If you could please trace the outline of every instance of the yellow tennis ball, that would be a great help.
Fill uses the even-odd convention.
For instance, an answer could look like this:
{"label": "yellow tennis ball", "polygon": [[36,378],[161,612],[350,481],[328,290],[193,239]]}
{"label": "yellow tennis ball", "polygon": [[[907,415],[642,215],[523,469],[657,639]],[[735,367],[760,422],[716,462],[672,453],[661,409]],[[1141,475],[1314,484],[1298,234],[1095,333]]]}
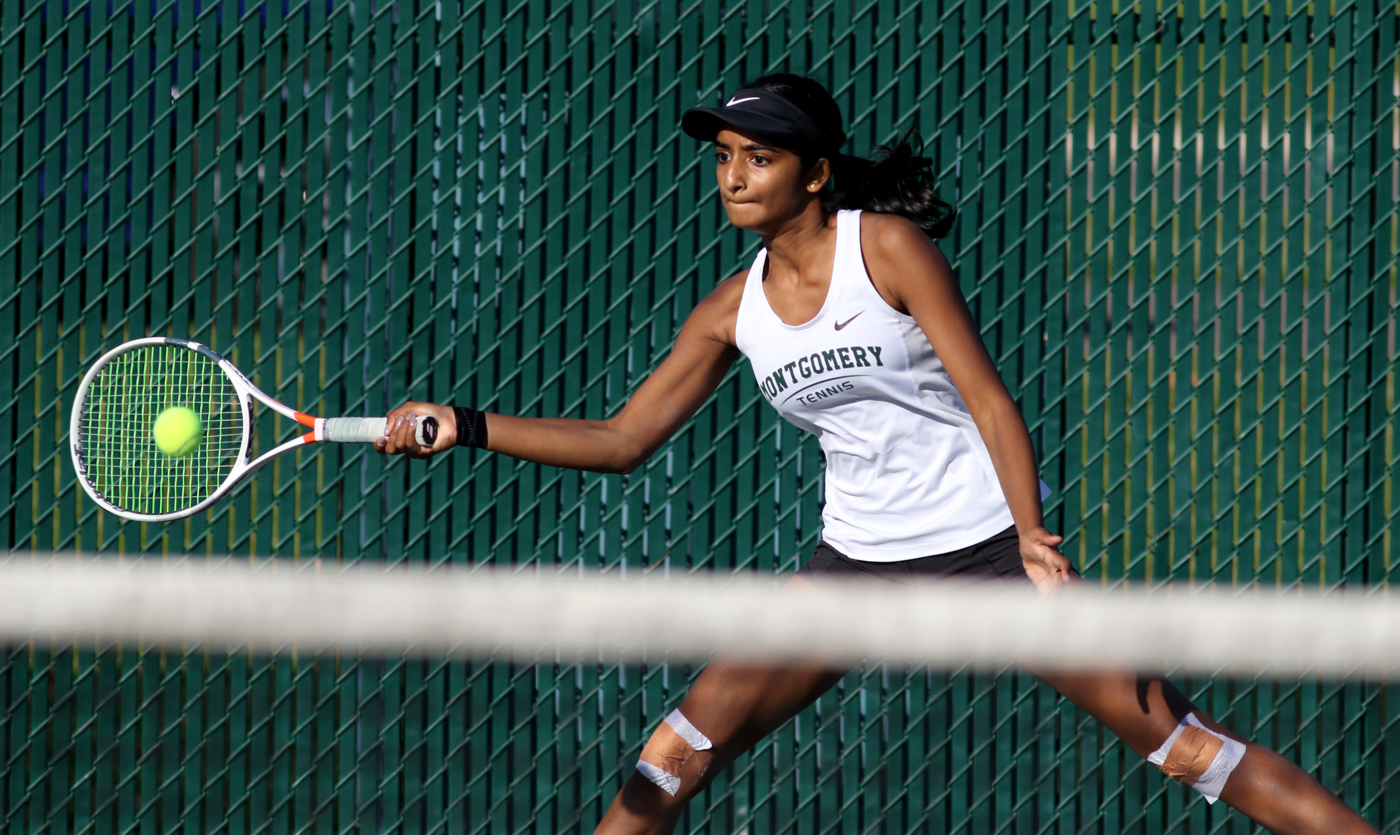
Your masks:
{"label": "yellow tennis ball", "polygon": [[198,415],[187,407],[171,407],[161,412],[153,425],[153,433],[156,444],[165,454],[178,457],[188,455],[198,447],[202,436],[202,424]]}

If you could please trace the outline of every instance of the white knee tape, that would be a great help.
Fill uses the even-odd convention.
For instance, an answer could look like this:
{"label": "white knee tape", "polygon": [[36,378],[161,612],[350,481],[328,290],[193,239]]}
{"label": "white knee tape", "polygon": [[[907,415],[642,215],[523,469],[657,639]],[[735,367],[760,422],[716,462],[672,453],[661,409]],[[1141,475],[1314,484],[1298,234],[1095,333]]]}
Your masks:
{"label": "white knee tape", "polygon": [[666,717],[664,721],[696,751],[706,750],[712,747],[711,741],[685,718],[677,708]]}
{"label": "white knee tape", "polygon": [[1199,771],[1191,770],[1197,776],[1188,783],[1204,796],[1208,803],[1215,804],[1229,776],[1238,765],[1246,750],[1244,744],[1217,733],[1204,726],[1192,713],[1188,713],[1162,745],[1147,757],[1148,761],[1174,777],[1181,777],[1165,766],[1174,746],[1188,728],[1195,728],[1220,741],[1220,747],[1208,765]]}
{"label": "white knee tape", "polygon": [[[676,708],[665,718],[664,722],[696,752],[712,748],[712,742],[697,729]],[[676,795],[681,785],[681,778],[666,771],[658,765],[639,759],[636,768],[644,776],[672,796]]]}
{"label": "white knee tape", "polygon": [[639,759],[636,768],[644,776],[672,796],[676,796],[681,784],[681,780],[679,776],[669,774],[658,766]]}

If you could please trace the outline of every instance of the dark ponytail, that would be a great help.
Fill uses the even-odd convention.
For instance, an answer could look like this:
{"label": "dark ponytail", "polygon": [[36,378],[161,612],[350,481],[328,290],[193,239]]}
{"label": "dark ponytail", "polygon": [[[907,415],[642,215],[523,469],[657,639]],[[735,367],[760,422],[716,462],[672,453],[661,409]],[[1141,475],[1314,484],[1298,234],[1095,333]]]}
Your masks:
{"label": "dark ponytail", "polygon": [[838,153],[832,163],[835,189],[822,204],[827,209],[853,208],[903,216],[912,221],[932,238],[942,238],[950,232],[957,213],[956,209],[938,196],[935,189],[931,160],[915,151],[914,142],[918,143],[921,152],[923,144],[915,129],[911,128],[891,146],[877,146],[874,161]]}
{"label": "dark ponytail", "polygon": [[875,160],[845,155],[839,151],[846,138],[839,106],[820,83],[810,78],[789,74],[775,74],[762,77],[746,84],[744,88],[764,90],[777,94],[799,108],[813,119],[827,138],[820,146],[793,148],[808,169],[824,156],[831,162],[834,188],[822,203],[827,211],[848,208],[898,215],[910,219],[933,239],[949,235],[957,214],[956,208],[940,198],[935,191],[931,160],[920,155],[924,144],[913,127],[891,146],[877,146]]}

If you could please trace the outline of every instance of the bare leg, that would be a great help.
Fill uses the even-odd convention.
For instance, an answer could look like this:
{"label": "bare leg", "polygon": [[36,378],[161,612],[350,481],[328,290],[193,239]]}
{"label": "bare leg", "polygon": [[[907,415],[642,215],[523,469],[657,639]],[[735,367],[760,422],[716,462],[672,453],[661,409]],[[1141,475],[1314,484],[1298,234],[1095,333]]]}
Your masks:
{"label": "bare leg", "polygon": [[[1354,832],[1378,835],[1378,831],[1297,766],[1269,749],[1247,742],[1217,724],[1164,679],[1141,677],[1131,672],[1061,673],[1031,671],[1101,722],[1144,758],[1158,748],[1189,711],[1210,729],[1246,744],[1246,753],[1225,784],[1220,798],[1269,830],[1282,835],[1349,835]],[[674,796],[636,771],[631,774],[594,834],[672,833],[689,799],[710,783],[716,774],[751,746],[801,711],[840,679],[847,671],[816,660],[808,666],[765,667],[731,663],[718,656],[702,673],[680,707],[681,713],[714,744],[711,749],[696,752],[681,745],[682,755],[667,764],[682,779]],[[811,588],[802,577],[794,577],[788,588]],[[675,736],[664,724],[652,738]]]}
{"label": "bare leg", "polygon": [[[810,665],[777,667],[737,664],[716,656],[701,674],[679,708],[684,717],[711,741],[714,748],[696,752],[683,745],[677,747],[683,753],[668,762],[667,769],[679,772],[680,784],[675,796],[634,770],[608,810],[594,834],[672,833],[687,802],[738,756],[808,706],[843,676],[847,670],[816,662]],[[795,576],[787,588],[810,589],[810,582]],[[675,736],[664,724],[652,738]]]}
{"label": "bare leg", "polygon": [[1220,798],[1269,831],[1283,835],[1348,835],[1352,833],[1379,833],[1331,792],[1295,764],[1271,750],[1245,740],[1225,729],[1196,707],[1170,683],[1159,677],[1142,677],[1132,673],[1034,673],[1102,723],[1143,758],[1158,748],[1189,711],[1210,729],[1246,744],[1246,753],[1225,784]]}

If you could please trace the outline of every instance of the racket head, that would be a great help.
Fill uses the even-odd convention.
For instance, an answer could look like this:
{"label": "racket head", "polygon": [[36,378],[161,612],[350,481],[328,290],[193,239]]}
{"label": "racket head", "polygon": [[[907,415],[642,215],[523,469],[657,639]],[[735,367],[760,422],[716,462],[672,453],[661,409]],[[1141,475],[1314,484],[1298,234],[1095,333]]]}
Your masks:
{"label": "racket head", "polygon": [[[239,479],[246,468],[252,425],[248,383],[233,366],[208,347],[195,342],[167,337],[150,337],[123,343],[100,357],[83,378],[74,401],[70,422],[70,449],[79,482],[94,501],[113,514],[133,521],[164,521],[191,516],[215,501]],[[177,406],[189,407],[199,416],[203,429],[199,446],[187,456],[165,455],[155,444],[153,428],[156,417],[165,409]]]}

